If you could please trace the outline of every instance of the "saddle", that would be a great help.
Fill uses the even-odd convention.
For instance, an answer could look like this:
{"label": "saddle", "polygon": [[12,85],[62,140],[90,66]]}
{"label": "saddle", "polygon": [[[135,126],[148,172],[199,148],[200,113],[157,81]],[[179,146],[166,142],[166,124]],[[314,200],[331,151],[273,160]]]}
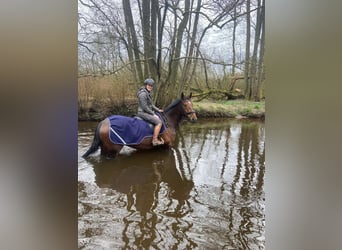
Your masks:
{"label": "saddle", "polygon": [[[153,135],[154,125],[144,120],[139,117],[133,116],[135,117],[130,117],[118,115],[113,115],[108,118],[110,122],[110,128],[109,137],[112,143],[122,145],[137,145],[141,143],[144,138],[151,137],[152,139]],[[161,118],[163,122],[160,134],[164,134],[166,127],[164,120],[160,114],[156,114]]]}
{"label": "saddle", "polygon": [[134,118],[141,120],[147,123],[151,130],[153,131],[154,129],[154,124],[151,123],[145,120],[138,116],[134,116]]}

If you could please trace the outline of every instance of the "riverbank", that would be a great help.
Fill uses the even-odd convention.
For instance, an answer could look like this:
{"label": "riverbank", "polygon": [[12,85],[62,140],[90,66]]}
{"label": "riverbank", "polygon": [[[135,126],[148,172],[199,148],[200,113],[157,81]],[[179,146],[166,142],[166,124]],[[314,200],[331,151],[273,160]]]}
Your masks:
{"label": "riverbank", "polygon": [[216,117],[239,118],[252,118],[265,119],[265,102],[256,102],[241,100],[232,100],[230,101],[222,101],[214,102],[210,101],[193,102],[193,107],[196,111],[198,117]]}
{"label": "riverbank", "polygon": [[[230,101],[201,101],[199,102],[193,101],[193,107],[196,112],[198,118],[204,117],[207,118],[213,117],[228,118],[234,118],[241,119],[246,118],[261,119],[265,119],[265,102],[254,102],[242,100],[232,100]],[[137,109],[137,105],[136,101],[129,101],[127,100],[124,102],[109,106],[101,105],[94,105],[86,109],[79,109],[78,114],[78,121],[99,121],[113,114],[118,114],[122,115],[131,116],[135,114]]]}

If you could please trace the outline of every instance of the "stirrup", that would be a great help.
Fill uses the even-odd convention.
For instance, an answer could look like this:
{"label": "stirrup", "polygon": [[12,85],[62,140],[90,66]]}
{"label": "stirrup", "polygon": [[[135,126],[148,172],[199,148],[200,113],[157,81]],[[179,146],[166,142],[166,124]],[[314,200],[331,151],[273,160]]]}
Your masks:
{"label": "stirrup", "polygon": [[152,140],[152,145],[155,146],[163,145],[164,143],[164,141],[161,137],[160,141],[158,138],[156,141]]}

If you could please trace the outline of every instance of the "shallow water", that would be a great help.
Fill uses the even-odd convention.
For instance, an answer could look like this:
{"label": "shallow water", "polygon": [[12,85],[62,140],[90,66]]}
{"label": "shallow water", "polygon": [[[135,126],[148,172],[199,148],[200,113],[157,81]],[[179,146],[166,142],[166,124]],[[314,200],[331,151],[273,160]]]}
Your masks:
{"label": "shallow water", "polygon": [[[119,157],[111,159],[100,156],[100,151],[85,160],[79,156],[78,169],[78,246],[83,249],[265,249],[265,200],[264,185],[265,163],[265,132],[264,123],[259,121],[220,119],[202,119],[197,124],[183,122],[177,132],[177,139],[174,147],[170,150],[154,150],[146,152],[140,152],[124,147]],[[82,121],[79,125],[78,145],[80,156],[86,151],[92,140],[96,123]]]}

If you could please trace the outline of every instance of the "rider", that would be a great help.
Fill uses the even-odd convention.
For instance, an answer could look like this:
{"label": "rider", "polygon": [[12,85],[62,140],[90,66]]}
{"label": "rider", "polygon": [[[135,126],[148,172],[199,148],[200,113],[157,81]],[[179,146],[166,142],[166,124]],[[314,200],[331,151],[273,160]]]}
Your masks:
{"label": "rider", "polygon": [[154,105],[153,104],[151,94],[150,92],[152,91],[154,84],[154,80],[150,78],[147,78],[144,82],[144,86],[140,88],[137,94],[138,100],[138,111],[137,116],[153,124],[154,124],[154,129],[153,138],[152,142],[153,146],[156,146],[164,144],[164,141],[159,139],[158,137],[162,126],[162,122],[160,118],[156,115],[154,111],[163,112],[163,110],[158,108]]}

